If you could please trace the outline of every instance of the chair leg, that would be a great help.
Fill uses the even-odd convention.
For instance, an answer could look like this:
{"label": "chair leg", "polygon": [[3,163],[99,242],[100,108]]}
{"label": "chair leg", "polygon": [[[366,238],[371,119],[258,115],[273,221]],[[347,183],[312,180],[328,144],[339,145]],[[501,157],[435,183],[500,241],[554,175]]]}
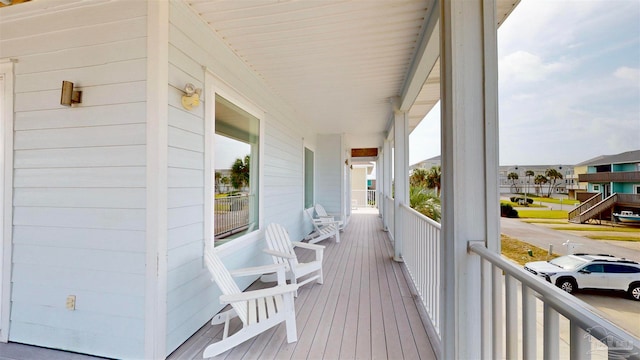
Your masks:
{"label": "chair leg", "polygon": [[296,324],[295,313],[292,311],[290,311],[286,318],[285,323],[287,335],[287,341],[288,343],[292,343],[297,341],[297,333]]}
{"label": "chair leg", "polygon": [[318,278],[316,282],[319,284],[323,284],[323,272],[321,267],[318,271]]}

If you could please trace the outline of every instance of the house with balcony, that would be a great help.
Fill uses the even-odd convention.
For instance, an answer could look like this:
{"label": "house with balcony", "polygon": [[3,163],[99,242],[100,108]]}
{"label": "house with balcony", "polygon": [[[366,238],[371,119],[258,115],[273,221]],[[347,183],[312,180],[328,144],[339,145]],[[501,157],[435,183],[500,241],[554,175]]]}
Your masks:
{"label": "house with balcony", "polygon": [[[625,346],[605,346],[605,352],[638,353],[639,340],[590,312],[584,304],[501,258],[498,195],[497,29],[519,2],[503,0],[304,2],[185,0],[112,1],[94,0],[3,0],[0,9],[0,133],[1,148],[0,347],[5,354],[16,343],[121,359],[198,358],[198,350],[221,334],[206,324],[222,309],[219,290],[206,269],[203,256],[214,248],[230,269],[266,263],[264,231],[269,223],[283,224],[294,241],[304,239],[313,228],[303,212],[316,202],[350,222],[340,243],[327,243],[327,283],[303,288],[296,302],[299,342],[287,345],[279,329],[237,347],[248,357],[338,357],[343,350],[346,358],[512,358],[559,357],[565,343],[572,358],[585,358],[607,338]],[[442,107],[442,224],[431,221],[408,207],[408,135],[438,100]],[[245,227],[222,239],[216,236],[215,169],[229,166],[219,163],[217,145],[223,138],[242,143],[249,158]],[[380,217],[366,218],[352,213],[350,164],[364,159],[351,150],[364,149],[375,157]],[[560,341],[561,320],[570,323],[570,341]],[[244,289],[258,279],[249,277],[239,283]],[[544,310],[541,331],[535,319]]]}
{"label": "house with balcony", "polygon": [[611,220],[613,213],[625,210],[636,212],[640,209],[640,150],[635,150],[613,155],[603,155],[575,165],[583,170],[578,175],[579,183],[585,183],[586,191],[582,196],[583,203],[569,214],[569,220],[576,222],[584,222],[594,218]]}

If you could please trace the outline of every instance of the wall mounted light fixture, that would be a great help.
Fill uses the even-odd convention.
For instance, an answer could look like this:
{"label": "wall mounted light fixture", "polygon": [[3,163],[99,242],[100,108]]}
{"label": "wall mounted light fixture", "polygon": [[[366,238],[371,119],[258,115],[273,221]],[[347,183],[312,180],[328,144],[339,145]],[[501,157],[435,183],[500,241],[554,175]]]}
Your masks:
{"label": "wall mounted light fixture", "polygon": [[61,97],[60,104],[66,106],[72,106],[72,104],[77,104],[82,102],[82,91],[74,90],[74,83],[67,81],[63,81],[62,84]]}
{"label": "wall mounted light fixture", "polygon": [[202,92],[202,88],[196,88],[192,83],[187,83],[183,91],[186,94],[182,96],[182,105],[186,110],[190,110],[194,107],[198,106],[200,102],[200,96]]}

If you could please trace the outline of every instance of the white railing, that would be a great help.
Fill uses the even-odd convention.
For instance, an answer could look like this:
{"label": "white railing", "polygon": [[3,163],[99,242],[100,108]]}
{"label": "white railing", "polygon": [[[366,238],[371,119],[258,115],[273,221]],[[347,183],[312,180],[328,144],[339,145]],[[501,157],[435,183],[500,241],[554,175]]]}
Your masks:
{"label": "white railing", "polygon": [[[481,333],[483,344],[493,344],[491,358],[502,357],[503,350],[507,359],[517,358],[532,359],[538,358],[551,359],[565,358],[576,359],[604,358],[613,359],[625,359],[640,353],[640,341],[607,320],[597,315],[597,311],[587,304],[528,272],[485,247],[484,242],[469,242],[469,250],[483,258],[479,271],[488,271],[493,281],[489,300],[481,306],[483,314],[492,314],[493,331]],[[542,311],[542,354],[538,352],[539,346],[536,320]],[[567,324],[569,331],[569,338],[561,342],[561,330]],[[494,304],[505,304],[504,308],[495,308]]]}
{"label": "white railing", "polygon": [[[548,283],[544,279],[534,276],[501,256],[487,249],[483,242],[470,242],[469,251],[482,257],[477,271],[483,274],[481,278],[491,279],[489,283],[483,283],[479,293],[468,301],[478,301],[482,303],[482,319],[492,325],[482,327],[481,337],[484,349],[490,349],[488,354],[477,355],[484,358],[531,359],[541,358],[548,359],[590,359],[594,358],[623,359],[640,355],[640,340],[634,337],[607,320],[597,315],[597,310],[573,296]],[[403,261],[439,339],[443,330],[441,303],[452,299],[442,299],[441,287],[445,276],[440,272],[441,260],[441,229],[440,224],[420,214],[403,204],[401,208],[403,221]]]}
{"label": "white railing", "polygon": [[440,224],[412,209],[403,203],[400,208],[402,212],[403,224],[403,248],[402,255],[405,264],[427,313],[439,337],[441,333],[440,303],[441,299],[440,258]]}
{"label": "white railing", "polygon": [[236,233],[245,229],[249,224],[249,195],[244,194],[242,195],[236,195],[225,197],[215,198],[214,205],[214,213],[215,217],[214,224],[214,236],[217,238],[221,238]]}
{"label": "white railing", "polygon": [[390,237],[392,241],[393,240],[394,228],[394,199],[388,196],[385,196],[385,203],[384,222],[387,227],[388,232]]}
{"label": "white railing", "polygon": [[377,208],[377,197],[376,190],[352,190],[352,205],[355,207],[360,207]]}

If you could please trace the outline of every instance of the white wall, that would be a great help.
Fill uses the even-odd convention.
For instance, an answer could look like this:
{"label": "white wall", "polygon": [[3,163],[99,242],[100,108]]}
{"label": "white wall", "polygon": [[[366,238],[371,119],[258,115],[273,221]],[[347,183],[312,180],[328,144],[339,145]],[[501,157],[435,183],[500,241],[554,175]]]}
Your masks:
{"label": "white wall", "polygon": [[316,167],[317,189],[316,202],[322,204],[329,213],[337,214],[342,213],[342,179],[343,177],[342,170],[345,165],[342,153],[342,136],[338,134],[331,134],[329,135],[318,135],[317,140]]}
{"label": "white wall", "polygon": [[[263,184],[263,209],[264,225],[277,221],[285,226],[294,240],[301,240],[311,228],[302,214],[304,190],[303,175],[303,137],[308,136],[308,130],[285,104],[271,93],[268,87],[203,23],[181,2],[173,1],[170,8],[169,85],[169,188],[168,321],[167,352],[172,351],[208,321],[221,307],[218,303],[218,290],[211,282],[202,260],[204,215],[203,205],[204,179],[204,108],[213,101],[212,94],[203,94],[204,105],[190,111],[183,110],[179,103],[181,94],[178,90],[188,81],[199,87],[204,87],[205,67],[242,97],[265,112],[260,124],[264,129],[264,138],[261,144],[264,148],[263,171],[260,178]],[[264,247],[263,240],[226,257],[227,266],[234,267],[253,265],[267,260],[260,250]],[[244,285],[248,285],[252,279],[246,279]]]}
{"label": "white wall", "polygon": [[[127,11],[122,11],[122,3],[106,2],[58,11],[53,4],[47,12],[28,12],[40,6],[34,2],[3,10],[0,26],[0,58],[15,57],[15,123],[14,220],[11,325],[9,339],[13,341],[121,358],[143,357],[144,316],[145,133],[146,2],[126,2]],[[83,103],[75,109],[59,105],[62,80],[72,81],[83,90]],[[65,303],[68,295],[76,295],[76,311],[66,310]]]}

